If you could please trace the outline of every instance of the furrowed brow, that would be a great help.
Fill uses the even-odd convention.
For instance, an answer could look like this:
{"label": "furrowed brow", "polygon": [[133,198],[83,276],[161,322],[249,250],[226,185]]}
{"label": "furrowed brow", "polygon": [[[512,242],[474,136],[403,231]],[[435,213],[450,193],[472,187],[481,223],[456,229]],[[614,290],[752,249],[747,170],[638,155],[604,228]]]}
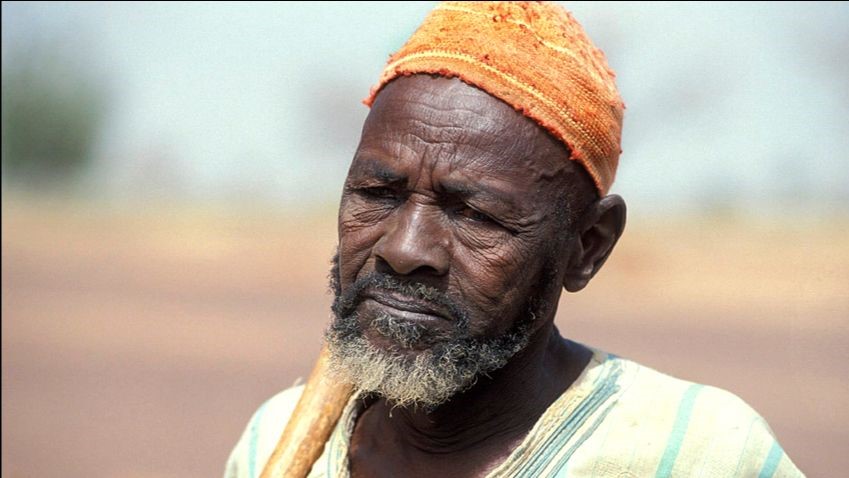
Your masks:
{"label": "furrowed brow", "polygon": [[358,156],[356,159],[357,165],[354,171],[354,178],[360,180],[375,179],[384,184],[392,184],[404,182],[408,179],[405,175],[388,166],[382,161],[368,157]]}

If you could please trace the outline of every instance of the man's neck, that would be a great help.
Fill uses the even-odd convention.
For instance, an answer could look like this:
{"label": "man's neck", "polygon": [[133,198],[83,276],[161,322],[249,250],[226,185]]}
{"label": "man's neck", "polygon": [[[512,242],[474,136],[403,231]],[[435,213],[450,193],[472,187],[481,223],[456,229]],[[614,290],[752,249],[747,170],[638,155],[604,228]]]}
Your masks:
{"label": "man's neck", "polygon": [[359,421],[353,439],[364,435],[357,432],[377,433],[385,443],[390,443],[407,455],[436,456],[445,461],[449,455],[472,457],[478,460],[500,463],[517,446],[549,406],[575,381],[590,359],[591,353],[586,347],[562,339],[554,325],[550,324],[534,333],[528,346],[511,360],[506,366],[487,377],[480,377],[475,385],[432,411],[412,408],[392,408],[391,404],[382,399],[369,406]]}

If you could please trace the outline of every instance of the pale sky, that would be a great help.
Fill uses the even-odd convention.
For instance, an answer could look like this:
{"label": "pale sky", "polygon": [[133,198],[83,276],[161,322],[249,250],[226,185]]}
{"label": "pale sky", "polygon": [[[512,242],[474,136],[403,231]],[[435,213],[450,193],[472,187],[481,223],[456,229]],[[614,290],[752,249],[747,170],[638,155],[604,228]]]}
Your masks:
{"label": "pale sky", "polygon": [[[111,98],[107,126],[101,133],[91,182],[94,193],[106,197],[161,195],[203,200],[248,199],[282,204],[336,201],[367,110],[360,104],[389,54],[402,45],[434,3],[430,2],[246,3],[2,3],[4,69],[8,54],[36,37],[72,52],[82,66],[95,72]],[[564,2],[607,56],[627,106],[620,169],[613,191],[623,195],[635,212],[673,212],[730,201],[746,209],[776,211],[802,203],[849,211],[849,3],[704,4],[654,3],[648,4]]]}

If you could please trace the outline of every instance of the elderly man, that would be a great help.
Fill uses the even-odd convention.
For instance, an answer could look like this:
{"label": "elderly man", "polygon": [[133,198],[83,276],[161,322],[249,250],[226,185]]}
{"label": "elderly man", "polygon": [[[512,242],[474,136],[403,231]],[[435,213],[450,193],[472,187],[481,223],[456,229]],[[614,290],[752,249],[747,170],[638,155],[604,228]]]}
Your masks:
{"label": "elderly man", "polygon": [[[339,213],[339,246],[333,269],[334,318],[326,334],[335,377],[356,387],[309,477],[486,476],[501,477],[596,476],[633,477],[656,476],[801,476],[760,416],[734,395],[718,389],[681,381],[635,363],[563,338],[553,323],[560,292],[582,290],[607,259],[625,227],[626,207],[621,197],[607,194],[617,166],[623,106],[606,62],[571,16],[556,5],[543,3],[451,2],[439,5],[389,64],[366,102],[371,109],[345,183]],[[263,468],[303,389],[297,386],[270,399],[254,416],[228,462],[227,477],[255,477]]]}

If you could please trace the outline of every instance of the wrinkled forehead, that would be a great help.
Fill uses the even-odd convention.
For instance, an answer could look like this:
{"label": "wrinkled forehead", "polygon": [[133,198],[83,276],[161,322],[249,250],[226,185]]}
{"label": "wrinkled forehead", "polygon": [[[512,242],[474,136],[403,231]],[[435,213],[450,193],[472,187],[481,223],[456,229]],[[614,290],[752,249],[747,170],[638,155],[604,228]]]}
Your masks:
{"label": "wrinkled forehead", "polygon": [[428,75],[414,75],[396,79],[387,85],[378,95],[364,126],[359,152],[370,151],[387,155],[414,156],[421,161],[442,161],[442,166],[459,167],[471,170],[484,169],[488,171],[547,171],[551,174],[572,169],[574,164],[569,159],[569,152],[563,143],[555,139],[536,123],[500,100],[477,88],[454,78],[435,77]]}

